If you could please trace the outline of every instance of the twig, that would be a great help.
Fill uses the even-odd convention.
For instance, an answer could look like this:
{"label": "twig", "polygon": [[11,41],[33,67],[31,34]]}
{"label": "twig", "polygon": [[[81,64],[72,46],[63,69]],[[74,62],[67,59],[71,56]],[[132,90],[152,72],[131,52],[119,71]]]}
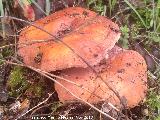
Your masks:
{"label": "twig", "polygon": [[32,115],[33,117],[33,114],[37,112],[39,109],[50,106],[52,103],[48,104],[46,104],[37,108],[34,110],[33,111],[30,115],[30,119]]}
{"label": "twig", "polygon": [[1,49],[8,47],[19,45],[24,45],[18,48],[20,48],[30,45],[38,43],[46,42],[53,41],[53,39],[48,39],[46,40],[37,40],[26,43],[17,43],[11,44],[0,46],[0,50]]}
{"label": "twig", "polygon": [[48,98],[47,98],[43,101],[41,102],[37,105],[27,111],[23,114],[17,117],[16,120],[19,119],[31,111],[43,104],[47,102],[49,99],[54,93],[54,92],[50,94],[49,94]]}
{"label": "twig", "polygon": [[[144,49],[150,57],[152,57],[154,61],[160,67],[160,64],[158,62],[160,62],[160,60],[149,52],[145,47]],[[156,60],[158,60],[156,61]],[[159,61],[157,62],[157,61]]]}
{"label": "twig", "polygon": [[123,12],[122,10],[116,13],[116,15],[114,15],[111,19],[117,18],[115,17],[122,13],[128,10],[130,10],[130,8],[128,7],[124,9],[123,8]]}

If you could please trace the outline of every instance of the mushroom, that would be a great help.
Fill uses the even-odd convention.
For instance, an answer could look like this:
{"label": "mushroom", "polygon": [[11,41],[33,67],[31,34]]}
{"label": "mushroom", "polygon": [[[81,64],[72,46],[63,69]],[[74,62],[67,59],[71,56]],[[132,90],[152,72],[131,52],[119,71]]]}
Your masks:
{"label": "mushroom", "polygon": [[[118,40],[120,36],[119,28],[117,24],[114,23],[110,20],[104,17],[97,15],[96,13],[86,9],[78,7],[70,7],[72,8],[67,8],[61,11],[59,11],[47,17],[34,22],[34,25],[38,26],[54,35],[54,37],[41,30],[36,28],[33,26],[26,27],[20,34],[18,49],[18,54],[22,57],[25,64],[47,71],[53,71],[60,70],[68,68],[77,67],[81,67],[86,68],[88,63],[93,66],[99,63],[105,56],[106,51],[110,50]],[[84,57],[84,60],[80,59]],[[83,62],[87,60],[87,63]]]}
{"label": "mushroom", "polygon": [[[25,64],[34,67],[50,72],[50,71],[63,70],[60,76],[70,80],[80,85],[80,87],[77,86],[62,80],[57,80],[69,90],[78,96],[78,97],[91,103],[97,103],[104,100],[109,102],[120,107],[121,103],[121,99],[126,102],[127,107],[132,107],[137,105],[145,96],[147,88],[147,75],[146,73],[147,69],[146,64],[142,56],[136,52],[131,50],[125,50],[116,46],[114,47],[120,36],[119,28],[117,24],[106,18],[98,15],[96,13],[86,9],[78,7],[71,7],[55,13],[51,15],[39,20],[34,22],[34,26],[29,26],[24,29],[20,34],[18,45],[18,54],[22,57]],[[55,84],[55,88],[58,94],[60,101],[64,102],[73,100],[77,100],[68,92],[63,89],[57,84]],[[115,95],[115,90],[120,97],[120,98]],[[94,68],[98,72],[93,71],[90,67]],[[37,29],[36,25],[42,29]],[[108,85],[112,87],[112,91],[108,86]],[[49,34],[44,31],[46,31],[52,34]],[[88,68],[88,63],[90,66]]]}
{"label": "mushroom", "polygon": [[[147,69],[145,61],[142,56],[138,53],[134,51],[130,50],[118,50],[118,53],[115,49],[110,52],[111,53],[108,59],[102,64],[96,66],[95,69],[99,69],[99,74],[105,82],[111,86],[113,90],[115,90],[119,95],[123,102],[125,102],[126,106],[130,108],[131,108],[137,105],[141,101],[145,98],[145,96],[147,88],[147,75],[146,73]],[[74,85],[63,80],[57,80],[69,90],[80,98],[91,103],[97,103],[104,100],[109,102],[120,107],[121,105],[120,99],[116,96],[112,90],[98,77],[96,75],[90,68],[70,68],[72,69],[63,70],[63,71],[60,76],[64,78],[72,81],[79,85],[80,86]],[[72,95],[57,84],[55,84],[55,88],[58,94],[60,101],[64,102],[77,100],[76,98],[72,96]],[[85,88],[87,89],[82,89]]]}

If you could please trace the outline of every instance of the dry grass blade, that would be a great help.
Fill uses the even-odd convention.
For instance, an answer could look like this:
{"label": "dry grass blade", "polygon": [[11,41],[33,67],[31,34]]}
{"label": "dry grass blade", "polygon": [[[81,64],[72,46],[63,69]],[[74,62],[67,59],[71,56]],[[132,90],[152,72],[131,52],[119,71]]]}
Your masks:
{"label": "dry grass blade", "polygon": [[136,13],[140,20],[147,29],[147,26],[145,22],[141,16],[138,12],[128,0],[124,0],[125,3]]}
{"label": "dry grass blade", "polygon": [[[2,36],[4,39],[5,35],[5,23],[4,25],[5,19],[1,19],[2,29]],[[4,7],[3,9],[4,5],[3,7],[3,2],[4,1],[0,0],[0,10],[1,16],[4,16]]]}
{"label": "dry grass blade", "polygon": [[[144,49],[151,58],[152,56],[152,58],[156,64],[160,67],[160,63],[159,65],[160,60],[149,52],[145,47]],[[157,63],[157,61],[158,61],[158,62]]]}
{"label": "dry grass blade", "polygon": [[4,49],[4,48],[13,46],[22,45],[20,48],[23,47],[37,43],[47,42],[52,40],[53,39],[49,39],[45,40],[38,40],[31,42],[26,43],[22,43],[18,44],[20,43],[11,44],[0,46],[0,49]]}
{"label": "dry grass blade", "polygon": [[46,15],[47,15],[49,14],[45,12],[41,7],[35,0],[31,0],[31,1],[40,11]]}

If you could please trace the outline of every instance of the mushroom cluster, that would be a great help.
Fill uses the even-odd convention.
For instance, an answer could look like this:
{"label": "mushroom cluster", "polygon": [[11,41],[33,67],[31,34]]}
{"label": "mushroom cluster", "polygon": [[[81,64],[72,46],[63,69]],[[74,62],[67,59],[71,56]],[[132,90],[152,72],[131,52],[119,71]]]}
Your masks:
{"label": "mushroom cluster", "polygon": [[[91,103],[97,103],[101,101],[108,101],[114,105],[121,106],[121,100],[125,101],[126,107],[132,107],[136,106],[139,102],[145,98],[147,87],[147,75],[146,73],[147,69],[145,61],[142,56],[138,53],[132,50],[125,50],[114,45],[118,40],[120,36],[120,31],[118,25],[114,23],[110,20],[105,17],[99,15],[92,11],[83,8],[77,7],[71,7],[57,12],[39,20],[34,22],[34,26],[29,26],[24,29],[20,34],[18,45],[18,54],[22,57],[25,64],[31,66],[35,67],[48,72],[59,70],[61,70],[60,76],[66,79],[70,80],[76,84],[69,83],[63,80],[57,80],[69,90],[73,92],[77,96],[82,99]],[[60,101],[64,102],[78,100],[70,94],[70,93],[62,88],[57,84],[55,84],[55,88],[58,94]],[[37,25],[40,29],[36,28]],[[48,34],[47,32],[52,33]]]}

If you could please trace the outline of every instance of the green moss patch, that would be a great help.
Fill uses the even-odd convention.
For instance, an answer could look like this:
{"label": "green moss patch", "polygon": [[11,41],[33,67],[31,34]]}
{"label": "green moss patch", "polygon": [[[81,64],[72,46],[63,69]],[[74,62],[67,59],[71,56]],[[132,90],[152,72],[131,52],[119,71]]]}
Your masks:
{"label": "green moss patch", "polygon": [[7,84],[10,89],[10,93],[9,91],[10,96],[14,96],[15,97],[19,95],[25,90],[26,90],[29,85],[29,84],[26,80],[24,76],[24,71],[22,67],[16,66],[17,67],[13,67],[15,68],[11,71],[8,82]]}

